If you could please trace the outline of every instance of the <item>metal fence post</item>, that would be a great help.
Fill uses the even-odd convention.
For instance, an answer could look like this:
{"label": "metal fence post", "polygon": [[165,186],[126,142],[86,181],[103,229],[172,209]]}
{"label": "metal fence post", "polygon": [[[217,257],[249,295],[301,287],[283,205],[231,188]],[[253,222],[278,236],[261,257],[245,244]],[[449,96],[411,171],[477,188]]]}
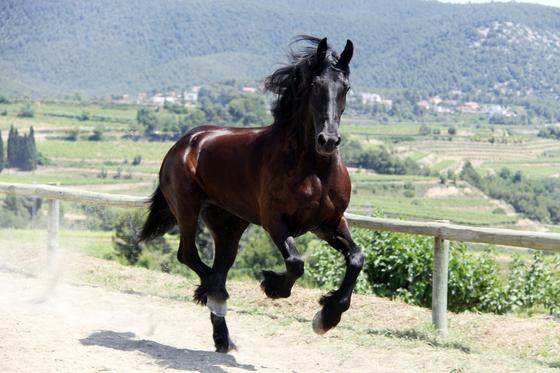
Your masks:
{"label": "metal fence post", "polygon": [[434,249],[433,272],[432,299],[432,321],[441,337],[446,337],[448,332],[447,311],[448,274],[448,261],[449,241],[444,239],[441,237],[434,237]]}
{"label": "metal fence post", "polygon": [[[60,201],[57,199],[48,199],[48,232],[47,253],[47,257],[50,264],[54,264],[54,259],[57,253],[58,249],[58,237],[60,221]],[[58,185],[58,183],[48,183],[51,185]]]}

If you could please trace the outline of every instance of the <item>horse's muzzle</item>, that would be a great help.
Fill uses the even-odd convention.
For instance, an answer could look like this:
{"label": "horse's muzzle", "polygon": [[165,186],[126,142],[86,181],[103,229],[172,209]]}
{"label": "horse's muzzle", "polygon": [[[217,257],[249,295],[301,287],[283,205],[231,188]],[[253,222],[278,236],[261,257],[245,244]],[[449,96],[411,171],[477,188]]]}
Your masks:
{"label": "horse's muzzle", "polygon": [[317,136],[316,143],[316,148],[318,153],[325,155],[329,155],[335,152],[341,142],[341,137],[337,134],[330,134],[322,132]]}

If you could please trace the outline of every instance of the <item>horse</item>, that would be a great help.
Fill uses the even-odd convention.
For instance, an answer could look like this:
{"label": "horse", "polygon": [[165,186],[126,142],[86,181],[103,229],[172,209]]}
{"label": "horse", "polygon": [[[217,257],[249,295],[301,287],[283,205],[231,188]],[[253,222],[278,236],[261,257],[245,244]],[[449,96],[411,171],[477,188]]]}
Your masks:
{"label": "horse", "polygon": [[[348,39],[340,56],[327,44],[327,39],[301,35],[295,42],[305,42],[305,46],[297,51],[290,50],[288,64],[278,69],[265,79],[264,90],[276,95],[272,110],[273,122],[270,126],[254,128],[239,128],[205,125],[192,129],[176,142],[163,159],[159,175],[159,184],[152,196],[148,215],[140,236],[142,242],[160,236],[177,226],[181,237],[176,258],[200,276],[200,284],[195,291],[193,300],[209,308],[216,352],[226,353],[235,347],[229,335],[226,319],[228,293],[226,289],[227,274],[237,256],[239,240],[249,224],[260,225],[265,229],[284,259],[286,271],[281,273],[265,270],[261,287],[268,298],[285,298],[290,296],[293,284],[304,274],[304,261],[296,247],[294,238],[311,231],[343,255],[346,267],[340,287],[323,296],[319,302],[322,307],[313,318],[312,327],[316,333],[323,334],[338,324],[343,313],[349,309],[353,290],[364,261],[362,252],[354,242],[344,216],[351,194],[351,180],[338,148],[341,142],[339,127],[349,89],[350,64],[353,54],[353,43]],[[210,232],[216,245],[212,267],[201,261],[195,242],[199,216]]]}

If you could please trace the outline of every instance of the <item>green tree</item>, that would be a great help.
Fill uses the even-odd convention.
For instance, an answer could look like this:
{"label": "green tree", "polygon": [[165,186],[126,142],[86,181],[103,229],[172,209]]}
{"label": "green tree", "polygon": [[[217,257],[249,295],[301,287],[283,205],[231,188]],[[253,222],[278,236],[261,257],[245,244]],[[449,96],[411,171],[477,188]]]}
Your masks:
{"label": "green tree", "polygon": [[4,151],[4,147],[2,135],[1,130],[0,132],[0,172],[2,171],[5,165]]}
{"label": "green tree", "polygon": [[7,160],[8,166],[13,168],[18,167],[18,140],[19,138],[17,129],[12,125],[10,128],[8,137],[7,146]]}
{"label": "green tree", "polygon": [[29,134],[26,145],[27,149],[28,162],[29,170],[35,170],[37,167],[38,161],[38,157],[35,139],[34,134],[34,130],[32,126],[30,128]]}

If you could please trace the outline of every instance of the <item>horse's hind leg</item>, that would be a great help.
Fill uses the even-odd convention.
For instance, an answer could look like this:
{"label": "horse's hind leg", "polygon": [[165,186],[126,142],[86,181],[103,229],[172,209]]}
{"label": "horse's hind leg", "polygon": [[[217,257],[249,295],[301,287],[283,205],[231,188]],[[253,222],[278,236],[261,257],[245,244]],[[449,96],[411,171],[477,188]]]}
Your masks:
{"label": "horse's hind leg", "polygon": [[[189,201],[183,201],[181,208],[177,212],[177,221],[179,226],[180,236],[180,243],[177,255],[178,261],[186,265],[191,269],[199,276],[201,283],[195,291],[194,300],[198,303],[206,305],[206,289],[209,278],[211,274],[211,268],[206,265],[201,259],[199,255],[195,240],[198,224],[198,217],[202,200],[200,199],[190,198]],[[190,191],[189,195],[194,198],[194,191]]]}
{"label": "horse's hind leg", "polygon": [[316,232],[318,236],[326,241],[344,256],[346,267],[346,271],[340,287],[321,298],[320,303],[323,307],[315,316],[313,320],[313,328],[316,333],[323,334],[330,329],[336,326],[340,321],[342,313],[346,311],[350,307],[351,297],[357,278],[362,268],[364,259],[361,251],[357,245],[353,241],[345,219],[342,218],[336,227],[323,227]]}
{"label": "horse's hind leg", "polygon": [[204,207],[201,213],[201,216],[212,235],[215,243],[215,250],[214,261],[211,274],[207,283],[207,290],[206,295],[208,300],[207,305],[211,311],[211,320],[213,327],[213,337],[217,352],[227,352],[235,347],[229,336],[229,332],[227,326],[225,317],[227,312],[227,306],[226,302],[229,296],[225,286],[228,272],[233,264],[237,254],[239,241],[248,224],[247,222],[237,217],[217,206],[208,204]]}

